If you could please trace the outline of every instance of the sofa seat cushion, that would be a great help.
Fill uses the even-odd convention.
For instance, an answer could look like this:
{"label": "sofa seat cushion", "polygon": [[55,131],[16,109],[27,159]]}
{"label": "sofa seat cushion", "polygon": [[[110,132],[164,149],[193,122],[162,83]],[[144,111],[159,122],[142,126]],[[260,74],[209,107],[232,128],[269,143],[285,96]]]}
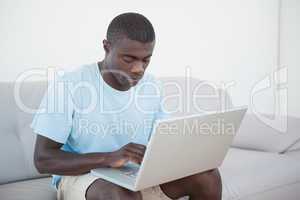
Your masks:
{"label": "sofa seat cushion", "polygon": [[300,182],[300,164],[299,160],[295,159],[295,156],[290,156],[287,154],[280,154],[265,152],[247,150],[235,148],[231,148],[228,153],[220,169],[223,183],[223,200],[236,199],[247,199],[252,196],[281,187],[286,187]]}
{"label": "sofa seat cushion", "polygon": [[34,179],[12,183],[0,185],[0,199],[7,200],[56,200],[56,190],[52,187],[50,186],[51,180],[50,176],[46,178],[42,178]]}

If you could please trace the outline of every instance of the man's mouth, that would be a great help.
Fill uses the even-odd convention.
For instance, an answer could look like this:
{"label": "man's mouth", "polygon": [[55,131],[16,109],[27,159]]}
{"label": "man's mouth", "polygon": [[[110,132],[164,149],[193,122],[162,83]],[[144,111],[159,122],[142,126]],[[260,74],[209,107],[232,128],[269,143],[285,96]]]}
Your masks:
{"label": "man's mouth", "polygon": [[135,78],[131,78],[131,81],[136,82],[140,80],[141,78],[142,77],[136,78],[138,77],[133,77]]}
{"label": "man's mouth", "polygon": [[130,80],[131,84],[135,85],[139,82],[140,78],[135,79],[131,78]]}
{"label": "man's mouth", "polygon": [[133,85],[134,84],[136,84],[140,81],[138,80],[132,80]]}

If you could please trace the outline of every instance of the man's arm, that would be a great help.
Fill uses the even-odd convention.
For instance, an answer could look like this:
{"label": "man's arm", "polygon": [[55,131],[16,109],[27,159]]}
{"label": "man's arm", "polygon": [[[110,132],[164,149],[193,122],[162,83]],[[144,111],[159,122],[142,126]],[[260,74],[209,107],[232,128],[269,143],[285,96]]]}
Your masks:
{"label": "man's arm", "polygon": [[37,169],[41,173],[45,173],[61,175],[78,175],[82,174],[87,173],[92,169],[102,167],[120,167],[129,161],[137,163],[141,163],[145,150],[145,146],[138,144],[130,143],[126,145],[117,151],[105,153],[92,153],[80,154],[68,152],[64,151],[60,149],[63,144],[59,143],[40,135],[37,135],[34,154],[34,163]]}

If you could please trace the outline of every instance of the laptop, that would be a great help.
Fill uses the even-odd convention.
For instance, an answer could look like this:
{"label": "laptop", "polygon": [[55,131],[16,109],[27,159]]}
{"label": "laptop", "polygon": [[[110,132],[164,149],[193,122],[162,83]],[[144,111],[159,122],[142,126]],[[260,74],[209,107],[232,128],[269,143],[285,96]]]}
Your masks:
{"label": "laptop", "polygon": [[176,118],[157,120],[155,124],[142,161],[141,165],[129,162],[123,168],[99,168],[91,170],[91,174],[98,177],[133,191],[137,191],[181,178],[212,169],[220,167],[232,143],[233,139],[239,128],[242,120],[248,108],[244,107],[242,108],[237,108],[220,112],[212,112],[203,114],[199,114]]}

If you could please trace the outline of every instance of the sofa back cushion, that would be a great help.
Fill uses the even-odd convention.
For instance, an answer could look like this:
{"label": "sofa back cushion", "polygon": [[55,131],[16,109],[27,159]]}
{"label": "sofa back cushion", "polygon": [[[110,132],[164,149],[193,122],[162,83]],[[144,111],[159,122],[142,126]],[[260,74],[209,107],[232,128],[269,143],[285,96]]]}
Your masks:
{"label": "sofa back cushion", "polygon": [[[248,112],[245,116],[240,127],[239,131],[234,140],[232,146],[242,148],[271,152],[282,153],[288,151],[292,148],[296,149],[298,147],[293,145],[300,140],[300,132],[299,134],[300,126],[300,118],[291,116],[281,116],[281,122],[279,122],[279,118],[277,123],[273,124],[273,126],[267,123],[263,120],[248,110]],[[286,130],[280,130],[277,126],[281,123],[286,123]],[[265,118],[272,119],[272,115],[265,115]]]}
{"label": "sofa back cushion", "polygon": [[[0,167],[0,184],[20,180],[44,176],[38,173],[33,164],[33,153],[36,134],[34,134],[29,126],[34,115],[23,111],[22,109],[22,105],[32,109],[37,109],[47,86],[47,82],[22,82],[20,89],[15,98],[14,91],[15,86],[20,85],[13,82],[0,82],[0,90],[1,94],[0,103],[0,117],[1,121],[0,126],[0,158],[1,162]],[[17,106],[17,102],[20,102],[21,107]]]}
{"label": "sofa back cushion", "polygon": [[[18,88],[15,82],[0,82],[0,90],[1,94],[0,103],[0,134],[1,138],[0,143],[0,184],[21,180],[45,176],[38,173],[33,164],[33,153],[36,134],[31,131],[30,124],[34,114],[27,111],[34,110],[38,108],[44,93],[47,87],[47,81],[43,82],[23,82],[20,86],[20,90],[16,90],[16,97],[13,90]],[[162,83],[163,99],[163,103],[165,110],[175,117],[226,109],[233,107],[230,96],[223,90],[216,87],[215,85],[205,81],[201,81],[195,78],[175,77],[162,77],[158,79]],[[244,148],[267,151],[278,152],[284,152],[300,138],[298,133],[300,122],[298,118],[289,117],[288,124],[288,129],[289,133],[287,135],[278,133],[271,128],[265,125],[251,114],[247,114],[234,141],[233,146]],[[25,111],[22,107],[26,107]]]}
{"label": "sofa back cushion", "polygon": [[208,112],[213,111],[218,111],[230,108],[232,107],[232,103],[230,98],[226,91],[221,89],[214,84],[206,81],[202,81],[196,78],[190,77],[160,77],[159,80],[161,82],[163,95],[163,106],[166,111],[170,113],[171,116],[177,117]]}

